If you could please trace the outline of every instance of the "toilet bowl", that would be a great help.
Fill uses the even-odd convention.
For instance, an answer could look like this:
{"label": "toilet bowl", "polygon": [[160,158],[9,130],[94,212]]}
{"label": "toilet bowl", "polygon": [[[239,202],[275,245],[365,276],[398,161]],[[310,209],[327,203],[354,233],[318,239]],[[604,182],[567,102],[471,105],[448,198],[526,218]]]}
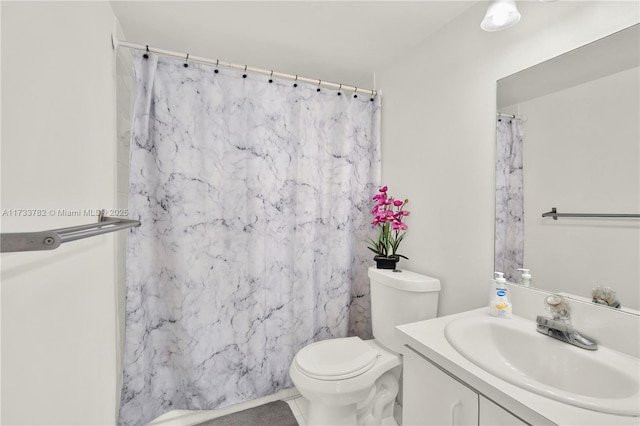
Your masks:
{"label": "toilet bowl", "polygon": [[399,383],[402,367],[402,346],[396,335],[395,326],[407,323],[435,317],[440,286],[439,280],[408,271],[397,272],[370,268],[369,273],[371,287],[373,340],[363,340],[358,337],[337,338],[316,342],[306,346],[297,353],[290,367],[290,376],[300,394],[309,401],[309,412],[306,419],[309,425],[369,425],[396,424],[393,418],[394,403],[399,390]]}

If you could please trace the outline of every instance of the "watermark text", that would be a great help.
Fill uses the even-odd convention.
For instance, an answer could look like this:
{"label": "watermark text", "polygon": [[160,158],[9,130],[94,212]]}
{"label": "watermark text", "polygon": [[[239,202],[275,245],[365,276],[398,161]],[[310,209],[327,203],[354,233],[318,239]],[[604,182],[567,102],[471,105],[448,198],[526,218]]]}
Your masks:
{"label": "watermark text", "polygon": [[46,208],[42,209],[38,208],[11,208],[7,209],[1,209],[1,217],[88,217],[99,216],[102,212],[106,216],[122,216],[127,217],[129,213],[128,209],[93,209],[89,208],[75,209],[53,208]]}

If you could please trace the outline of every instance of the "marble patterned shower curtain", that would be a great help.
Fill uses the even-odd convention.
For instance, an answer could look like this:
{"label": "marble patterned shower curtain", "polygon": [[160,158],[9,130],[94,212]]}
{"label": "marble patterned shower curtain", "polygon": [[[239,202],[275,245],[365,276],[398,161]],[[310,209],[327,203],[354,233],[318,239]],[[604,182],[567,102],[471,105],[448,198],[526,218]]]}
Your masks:
{"label": "marble patterned shower curtain", "polygon": [[141,220],[142,226],[129,234],[127,257],[126,334],[123,385],[119,423],[125,425],[143,425],[162,413],[176,409],[212,409],[267,395],[292,385],[287,372],[291,361],[300,348],[313,341],[350,335],[371,336],[367,266],[372,262],[364,241],[370,234],[370,200],[380,182],[379,101],[363,96],[355,97],[306,85],[251,75],[244,79],[241,72],[210,67],[152,55],[146,60],[139,53],[135,59],[138,90],[133,123],[129,206],[130,216]]}
{"label": "marble patterned shower curtain", "polygon": [[495,271],[504,272],[507,280],[511,282],[518,282],[519,273],[517,269],[523,267],[524,255],[524,205],[523,182],[523,144],[522,119],[498,119],[497,126],[496,183],[495,258]]}

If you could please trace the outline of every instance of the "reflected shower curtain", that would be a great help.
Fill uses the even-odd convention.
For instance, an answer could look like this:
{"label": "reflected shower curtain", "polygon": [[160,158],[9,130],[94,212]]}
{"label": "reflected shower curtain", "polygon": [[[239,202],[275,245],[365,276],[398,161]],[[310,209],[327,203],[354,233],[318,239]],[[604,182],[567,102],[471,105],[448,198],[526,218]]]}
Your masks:
{"label": "reflected shower curtain", "polygon": [[164,412],[176,409],[212,409],[267,395],[292,385],[287,371],[295,353],[309,342],[348,335],[371,336],[367,268],[372,260],[364,242],[371,232],[370,219],[371,198],[380,183],[379,101],[367,97],[337,96],[335,92],[286,81],[267,82],[270,77],[220,69],[216,74],[214,68],[153,55],[145,60],[140,53],[135,58],[138,90],[133,123],[129,208],[131,215],[143,224],[129,235],[127,258],[126,329],[123,387],[119,424],[143,425]]}
{"label": "reflected shower curtain", "polygon": [[495,235],[495,271],[504,272],[507,280],[513,282],[518,282],[518,268],[523,268],[524,248],[524,205],[523,182],[523,146],[522,119],[512,119],[508,120],[498,119],[497,124],[496,185],[496,212]]}

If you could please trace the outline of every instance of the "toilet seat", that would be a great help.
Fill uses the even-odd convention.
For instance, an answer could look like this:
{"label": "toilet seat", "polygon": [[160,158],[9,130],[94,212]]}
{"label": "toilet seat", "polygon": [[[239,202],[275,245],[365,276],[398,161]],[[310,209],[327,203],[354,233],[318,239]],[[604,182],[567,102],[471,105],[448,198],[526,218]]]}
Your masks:
{"label": "toilet seat", "polygon": [[321,380],[343,380],[360,375],[369,370],[375,364],[378,353],[372,346],[366,343],[358,337],[332,339],[313,343],[300,350],[296,356],[294,362],[301,372],[310,377]]}

